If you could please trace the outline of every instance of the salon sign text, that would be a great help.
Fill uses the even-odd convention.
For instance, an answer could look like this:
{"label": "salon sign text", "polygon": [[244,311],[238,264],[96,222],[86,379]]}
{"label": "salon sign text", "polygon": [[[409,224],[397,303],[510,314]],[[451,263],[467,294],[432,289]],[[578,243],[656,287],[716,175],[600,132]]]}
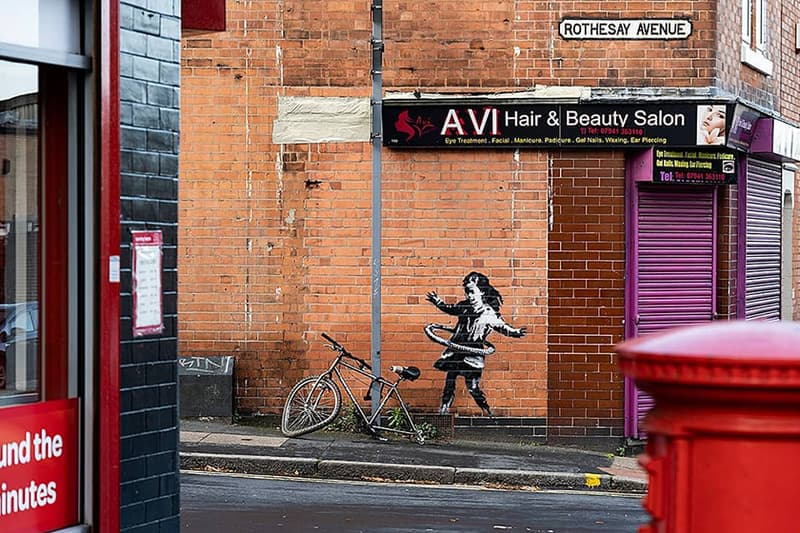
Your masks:
{"label": "salon sign text", "polygon": [[566,40],[677,40],[686,39],[692,34],[692,22],[688,19],[599,19],[565,18],[559,22],[559,35]]}

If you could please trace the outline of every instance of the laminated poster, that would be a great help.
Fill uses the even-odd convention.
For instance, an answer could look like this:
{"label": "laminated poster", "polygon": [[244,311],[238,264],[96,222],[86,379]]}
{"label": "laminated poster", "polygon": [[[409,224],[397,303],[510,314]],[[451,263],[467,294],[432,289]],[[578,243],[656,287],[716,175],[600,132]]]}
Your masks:
{"label": "laminated poster", "polygon": [[132,236],[133,329],[133,337],[146,335],[159,334],[163,331],[163,312],[162,289],[162,236],[161,231],[133,231]]}

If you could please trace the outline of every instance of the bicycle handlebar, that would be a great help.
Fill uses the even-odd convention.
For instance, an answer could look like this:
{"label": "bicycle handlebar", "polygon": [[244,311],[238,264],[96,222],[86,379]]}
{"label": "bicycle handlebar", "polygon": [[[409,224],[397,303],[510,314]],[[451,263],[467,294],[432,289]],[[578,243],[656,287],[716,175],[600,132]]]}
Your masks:
{"label": "bicycle handlebar", "polygon": [[344,356],[351,359],[356,361],[360,364],[362,368],[366,368],[372,372],[372,367],[364,360],[351,354],[349,351],[336,341],[325,333],[324,332],[320,335],[332,344],[332,349],[340,352]]}

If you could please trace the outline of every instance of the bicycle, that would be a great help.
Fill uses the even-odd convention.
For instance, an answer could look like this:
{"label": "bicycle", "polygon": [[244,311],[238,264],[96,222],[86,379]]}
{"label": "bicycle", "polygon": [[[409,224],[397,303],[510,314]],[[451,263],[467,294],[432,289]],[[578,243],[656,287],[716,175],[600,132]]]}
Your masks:
{"label": "bicycle", "polygon": [[[415,439],[418,444],[424,444],[425,438],[422,431],[416,427],[398,388],[399,384],[404,381],[415,381],[420,375],[420,370],[413,366],[392,366],[390,370],[398,375],[397,379],[393,382],[373,373],[370,365],[364,360],[355,356],[327,334],[322,333],[322,337],[329,342],[326,346],[338,354],[328,369],[320,375],[307,377],[299,381],[292,389],[287,398],[282,415],[281,424],[281,432],[288,437],[297,437],[323,428],[329,424],[338,416],[341,406],[341,391],[334,377],[336,377],[354,406],[354,413],[358,415],[373,436],[380,438],[380,432],[385,431],[407,436]],[[365,401],[371,400],[371,392],[374,384],[380,385],[380,402],[375,412],[368,416],[356,400],[342,367],[359,374],[371,382]],[[381,412],[392,397],[396,398],[408,428],[383,426],[380,421]]]}

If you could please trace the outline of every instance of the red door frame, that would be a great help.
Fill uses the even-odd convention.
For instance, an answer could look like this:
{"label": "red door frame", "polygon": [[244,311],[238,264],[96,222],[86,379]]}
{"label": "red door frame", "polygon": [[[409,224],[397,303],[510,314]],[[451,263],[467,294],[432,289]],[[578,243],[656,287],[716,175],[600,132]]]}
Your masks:
{"label": "red door frame", "polygon": [[98,389],[95,406],[97,413],[95,429],[95,443],[98,459],[94,499],[94,522],[99,533],[117,533],[120,526],[120,373],[119,357],[120,339],[119,332],[120,292],[118,267],[119,263],[120,235],[119,210],[120,198],[119,171],[120,167],[119,114],[119,37],[118,0],[100,0],[99,5],[99,65],[99,138],[95,150],[99,157],[99,199],[98,234],[99,241],[98,296],[95,309],[99,338],[97,343]]}
{"label": "red door frame", "polygon": [[68,378],[69,374],[68,351],[68,323],[62,311],[69,309],[68,300],[68,196],[69,185],[68,174],[68,86],[66,70],[56,67],[40,66],[40,87],[47,88],[41,91],[43,128],[44,172],[40,172],[41,180],[40,189],[43,193],[44,200],[40,213],[41,222],[39,235],[45,237],[41,251],[40,297],[39,330],[43,336],[39,344],[39,357],[43,371],[39,375],[43,377],[42,400],[64,399],[68,397]]}

